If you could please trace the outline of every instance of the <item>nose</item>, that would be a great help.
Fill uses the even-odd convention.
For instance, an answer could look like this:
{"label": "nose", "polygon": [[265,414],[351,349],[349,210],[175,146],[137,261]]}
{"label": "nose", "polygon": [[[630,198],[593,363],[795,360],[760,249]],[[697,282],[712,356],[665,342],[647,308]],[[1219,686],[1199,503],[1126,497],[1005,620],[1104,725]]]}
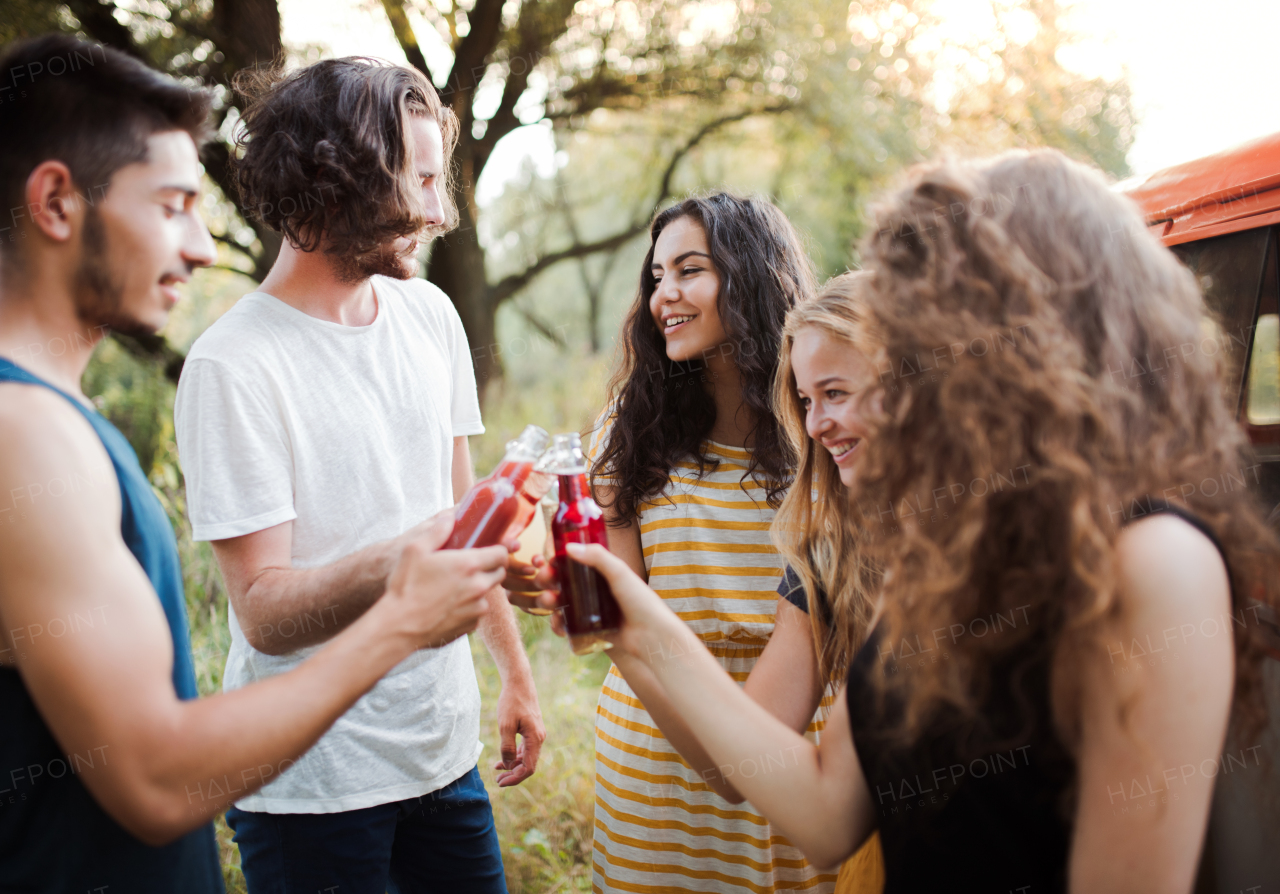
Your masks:
{"label": "nose", "polygon": [[833,422],[821,408],[821,403],[811,402],[806,414],[805,423],[806,431],[811,439],[818,441],[832,428]]}
{"label": "nose", "polygon": [[187,230],[181,249],[183,260],[192,268],[210,266],[216,261],[216,246],[201,216],[198,212],[190,216],[191,223]]}
{"label": "nose", "polygon": [[424,187],[424,195],[425,215],[428,227],[438,227],[444,225],[445,217],[442,200],[434,178],[428,187]]}

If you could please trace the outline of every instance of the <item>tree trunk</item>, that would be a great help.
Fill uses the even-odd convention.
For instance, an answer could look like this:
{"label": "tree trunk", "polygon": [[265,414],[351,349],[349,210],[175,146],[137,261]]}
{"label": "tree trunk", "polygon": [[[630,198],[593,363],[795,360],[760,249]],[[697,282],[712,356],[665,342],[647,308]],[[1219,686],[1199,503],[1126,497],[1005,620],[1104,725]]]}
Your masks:
{"label": "tree trunk", "polygon": [[468,203],[459,202],[459,228],[433,241],[427,279],[445,292],[455,306],[461,318],[470,345],[478,388],[482,400],[487,386],[502,376],[501,348],[496,339],[496,310],[491,301],[485,275],[485,259]]}

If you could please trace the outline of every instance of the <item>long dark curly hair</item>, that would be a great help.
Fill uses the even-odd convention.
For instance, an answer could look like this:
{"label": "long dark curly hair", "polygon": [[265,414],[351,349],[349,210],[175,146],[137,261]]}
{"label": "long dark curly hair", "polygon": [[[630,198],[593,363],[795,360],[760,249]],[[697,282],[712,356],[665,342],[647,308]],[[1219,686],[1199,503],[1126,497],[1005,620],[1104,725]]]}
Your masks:
{"label": "long dark curly hair", "polygon": [[703,475],[718,464],[701,449],[715,422],[715,405],[711,394],[701,384],[703,360],[674,362],[667,359],[665,340],[650,312],[649,301],[657,286],[651,269],[656,241],[665,227],[685,216],[700,223],[705,233],[711,258],[720,278],[717,307],[741,382],[744,407],[751,415],[749,477],[766,490],[769,505],[777,507],[790,479],[795,456],[771,409],[770,398],[785,317],[790,308],[815,294],[816,282],[813,266],[794,227],[777,207],[764,198],[719,192],[690,198],[657,214],[650,227],[651,244],[642,265],[638,293],[623,328],[624,355],[610,385],[612,426],[607,442],[594,464],[594,477],[611,479],[614,489],[607,501],[621,524],[637,516],[641,502],[659,495],[668,484],[671,469],[679,461],[696,461]]}
{"label": "long dark curly hair", "polygon": [[[909,736],[943,703],[976,714],[1002,657],[1021,647],[1041,648],[1053,667],[1055,717],[1069,746],[1078,740],[1081,680],[1089,667],[1107,667],[1109,623],[1126,612],[1114,550],[1123,525],[1151,510],[1149,498],[1180,504],[1204,520],[1223,545],[1232,584],[1231,632],[1236,642],[1236,709],[1242,730],[1256,731],[1266,723],[1260,676],[1267,640],[1259,611],[1275,607],[1280,550],[1255,496],[1243,484],[1256,460],[1221,386],[1221,357],[1205,327],[1213,327],[1194,276],[1148,232],[1132,202],[1110,190],[1100,175],[1052,150],[1010,153],[981,164],[948,162],[917,169],[906,186],[880,203],[862,253],[874,275],[865,304],[867,322],[882,351],[883,416],[863,458],[855,504],[860,543],[884,567],[884,643],[1020,611],[1027,621],[988,636],[961,638],[952,660],[925,665],[894,683],[906,708],[902,732]],[[1174,357],[1163,373],[1130,374],[1138,360]]]}

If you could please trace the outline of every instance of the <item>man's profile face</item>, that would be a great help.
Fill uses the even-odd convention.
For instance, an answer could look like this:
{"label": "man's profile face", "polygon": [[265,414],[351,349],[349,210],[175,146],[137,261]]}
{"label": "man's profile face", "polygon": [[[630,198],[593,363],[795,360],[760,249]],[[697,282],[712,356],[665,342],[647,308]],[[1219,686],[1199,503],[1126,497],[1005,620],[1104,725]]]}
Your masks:
{"label": "man's profile face", "polygon": [[[445,219],[442,198],[439,191],[444,162],[443,141],[439,125],[432,117],[419,114],[408,114],[406,118],[407,144],[412,172],[421,186],[428,228],[441,225]],[[362,281],[373,275],[381,275],[402,280],[413,278],[418,271],[419,234],[400,238],[368,254],[350,259],[342,265],[342,278],[352,282]]]}
{"label": "man's profile face", "polygon": [[77,314],[87,324],[132,334],[154,333],[164,325],[171,309],[179,299],[178,285],[188,280],[194,268],[214,262],[214,245],[198,213],[200,170],[196,146],[185,130],[154,133],[147,141],[147,159],[117,169],[103,198],[93,207],[86,208],[79,264],[76,273],[75,293]]}

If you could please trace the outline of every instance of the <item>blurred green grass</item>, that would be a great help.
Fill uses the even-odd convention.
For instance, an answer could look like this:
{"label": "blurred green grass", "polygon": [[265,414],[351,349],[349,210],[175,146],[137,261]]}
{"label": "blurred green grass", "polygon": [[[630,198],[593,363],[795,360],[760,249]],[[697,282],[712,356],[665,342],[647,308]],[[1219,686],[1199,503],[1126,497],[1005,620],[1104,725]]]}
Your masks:
{"label": "blurred green grass", "polygon": [[[500,687],[497,669],[484,646],[473,634],[472,645],[483,708],[481,772],[491,797],[509,888],[512,894],[590,891],[593,814],[594,709],[600,686],[609,665],[607,657],[574,658],[565,642],[553,635],[544,619],[517,612],[522,638],[530,658],[548,736],[536,774],[518,787],[497,789],[492,768],[499,752],[495,709]],[[182,564],[197,680],[202,696],[219,692],[230,639],[225,588],[210,546],[192,541],[172,424],[173,389],[156,366],[137,361],[109,339],[98,348],[84,380],[85,394],[129,437],[174,525]],[[549,346],[509,360],[505,380],[489,389],[484,410],[487,433],[470,440],[477,476],[489,473],[501,456],[504,443],[532,421],[553,432],[586,429],[602,405],[609,358],[553,349]],[[224,876],[229,894],[244,894],[246,888],[232,834],[220,817],[216,823]]]}

